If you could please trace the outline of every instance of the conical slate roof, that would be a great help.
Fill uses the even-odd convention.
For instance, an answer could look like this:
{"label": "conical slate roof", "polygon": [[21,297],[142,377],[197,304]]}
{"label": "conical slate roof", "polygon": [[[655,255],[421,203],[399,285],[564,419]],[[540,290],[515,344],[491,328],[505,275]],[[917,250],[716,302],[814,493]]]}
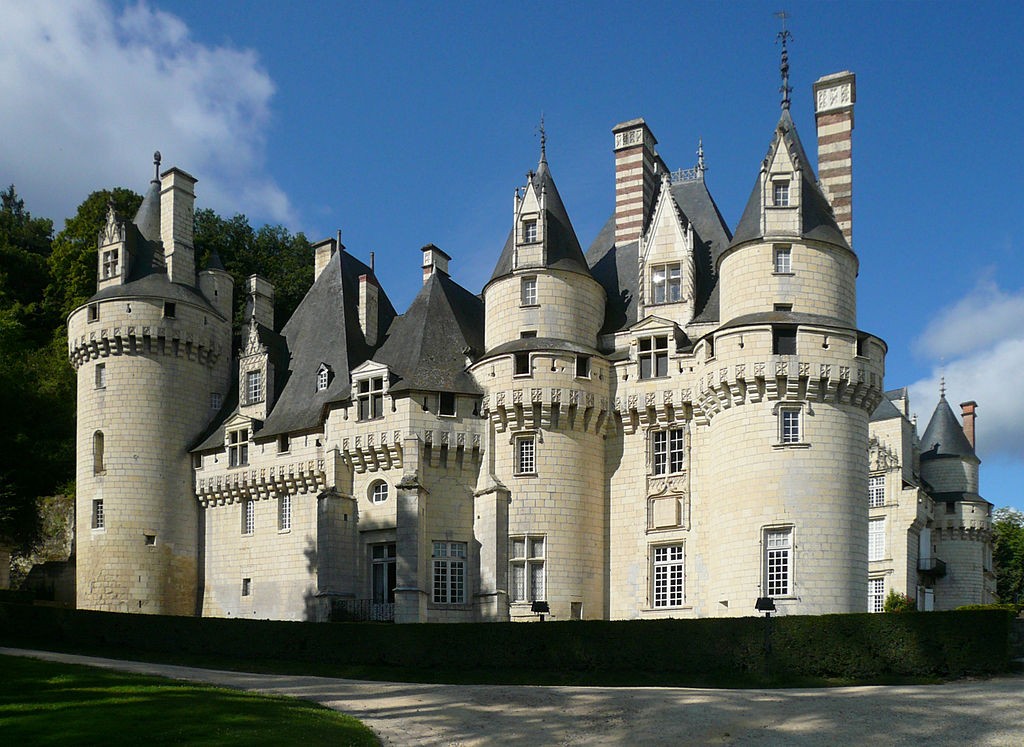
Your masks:
{"label": "conical slate roof", "polygon": [[974,450],[964,433],[960,424],[943,394],[940,399],[921,439],[922,460],[951,456],[961,457],[968,456],[975,456]]}
{"label": "conical slate roof", "polygon": [[[777,140],[781,138],[781,145],[785,145],[795,161],[801,176],[801,218],[800,237],[831,243],[850,250],[849,245],[836,222],[832,208],[819,186],[788,109],[784,109],[777,125],[769,151],[769,158],[776,147]],[[761,172],[756,181],[732,240],[731,246],[762,238],[761,219],[762,180],[767,175]]]}
{"label": "conical slate roof", "polygon": [[161,240],[160,229],[161,214],[160,209],[160,183],[156,180],[152,180],[141,204],[133,220],[143,237],[149,241],[156,242]]}
{"label": "conical slate roof", "polygon": [[[531,177],[531,182],[538,195],[543,189],[546,193],[547,232],[546,241],[546,261],[544,266],[548,268],[561,269],[590,275],[590,271],[579,242],[550,172],[546,159],[542,157],[536,173]],[[513,227],[508,237],[491,278],[492,281],[510,274],[513,269],[513,260],[515,249],[515,228]]]}

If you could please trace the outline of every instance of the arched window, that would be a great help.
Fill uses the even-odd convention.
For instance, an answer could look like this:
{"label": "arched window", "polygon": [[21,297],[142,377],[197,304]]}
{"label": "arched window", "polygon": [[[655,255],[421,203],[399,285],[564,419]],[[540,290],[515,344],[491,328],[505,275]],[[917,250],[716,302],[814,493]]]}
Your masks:
{"label": "arched window", "polygon": [[93,439],[94,474],[100,474],[104,472],[104,434],[100,431],[95,431]]}

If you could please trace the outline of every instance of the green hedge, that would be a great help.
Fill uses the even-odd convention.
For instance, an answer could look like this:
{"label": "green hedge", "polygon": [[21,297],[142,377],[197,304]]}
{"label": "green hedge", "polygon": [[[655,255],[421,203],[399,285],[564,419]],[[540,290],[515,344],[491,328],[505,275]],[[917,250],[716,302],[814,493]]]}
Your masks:
{"label": "green hedge", "polygon": [[0,641],[10,645],[131,651],[314,663],[344,667],[381,667],[471,673],[478,670],[574,674],[569,678],[584,682],[588,673],[599,673],[605,678],[622,672],[622,682],[685,682],[724,681],[753,685],[809,679],[830,679],[863,681],[921,677],[953,678],[1008,670],[1011,614],[1001,610],[974,610],[906,615],[874,614],[685,620],[393,625],[364,623],[313,623],[135,615],[0,603]]}

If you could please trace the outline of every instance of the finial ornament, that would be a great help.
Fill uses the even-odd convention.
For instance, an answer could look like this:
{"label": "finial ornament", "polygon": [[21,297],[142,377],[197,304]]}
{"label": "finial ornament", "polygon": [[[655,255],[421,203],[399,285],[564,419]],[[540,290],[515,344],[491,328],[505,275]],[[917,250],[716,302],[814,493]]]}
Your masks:
{"label": "finial ornament", "polygon": [[940,379],[940,398],[945,400],[946,389],[946,385],[944,375]]}
{"label": "finial ornament", "polygon": [[698,155],[697,169],[699,174],[702,176],[706,169],[704,157],[704,153],[702,139],[703,138],[699,138],[697,155]]}
{"label": "finial ornament", "polygon": [[543,111],[541,114],[538,129],[540,140],[540,161],[546,161],[546,132]]}
{"label": "finial ornament", "polygon": [[779,90],[782,95],[781,106],[783,110],[790,110],[790,96],[792,89],[789,85],[789,67],[787,41],[793,39],[792,35],[786,28],[786,20],[791,16],[785,11],[780,11],[773,14],[782,21],[782,29],[777,35],[777,42],[782,43],[780,71],[782,80],[782,84]]}
{"label": "finial ornament", "polygon": [[154,169],[155,167],[154,181],[159,181],[159,170],[161,162],[161,153],[158,151],[156,151],[153,156],[154,160]]}

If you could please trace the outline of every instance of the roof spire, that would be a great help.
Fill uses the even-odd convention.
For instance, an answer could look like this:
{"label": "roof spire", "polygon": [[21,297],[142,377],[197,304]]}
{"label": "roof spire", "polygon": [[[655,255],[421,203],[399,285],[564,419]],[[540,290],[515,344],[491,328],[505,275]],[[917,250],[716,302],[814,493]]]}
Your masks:
{"label": "roof spire", "polygon": [[546,134],[543,111],[541,114],[538,129],[540,140],[540,162],[546,162]]}
{"label": "roof spire", "polygon": [[946,389],[946,385],[944,375],[940,379],[940,399],[945,399]]}
{"label": "roof spire", "polygon": [[785,11],[780,11],[773,14],[782,21],[782,29],[777,35],[777,43],[781,42],[782,49],[781,54],[781,58],[780,71],[782,79],[782,84],[779,90],[782,95],[781,106],[782,110],[789,110],[790,106],[790,94],[793,90],[789,85],[789,69],[787,41],[793,39],[792,35],[786,28],[786,20],[791,16]]}
{"label": "roof spire", "polygon": [[159,174],[159,170],[161,162],[161,155],[159,151],[156,151],[153,156],[154,160],[154,167],[155,171],[153,180],[151,181],[158,183],[160,179]]}
{"label": "roof spire", "polygon": [[698,175],[702,177],[706,169],[704,157],[702,138],[699,138],[697,155],[698,155],[697,169]]}

